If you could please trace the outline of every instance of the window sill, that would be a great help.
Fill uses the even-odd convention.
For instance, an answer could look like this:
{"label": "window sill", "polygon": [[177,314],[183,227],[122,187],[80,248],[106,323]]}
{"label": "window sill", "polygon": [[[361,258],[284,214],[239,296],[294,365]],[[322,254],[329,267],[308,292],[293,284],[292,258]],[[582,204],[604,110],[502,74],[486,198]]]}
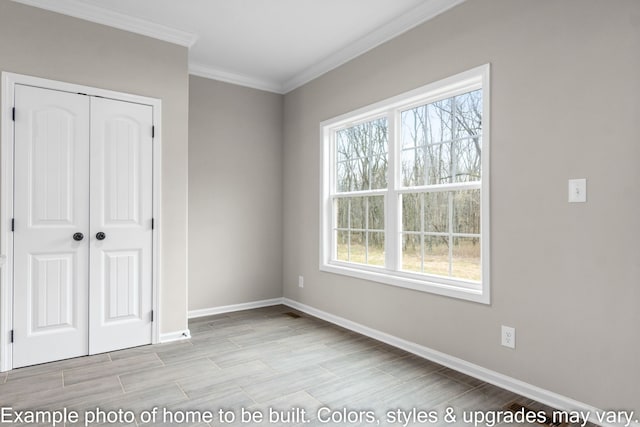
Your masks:
{"label": "window sill", "polygon": [[471,283],[466,287],[459,285],[431,281],[428,277],[417,277],[409,273],[388,270],[383,268],[360,265],[355,266],[351,264],[338,262],[333,262],[329,263],[321,263],[320,267],[320,271],[342,275],[408,289],[465,300],[485,304],[490,304],[490,298],[487,284],[481,285],[475,289]]}

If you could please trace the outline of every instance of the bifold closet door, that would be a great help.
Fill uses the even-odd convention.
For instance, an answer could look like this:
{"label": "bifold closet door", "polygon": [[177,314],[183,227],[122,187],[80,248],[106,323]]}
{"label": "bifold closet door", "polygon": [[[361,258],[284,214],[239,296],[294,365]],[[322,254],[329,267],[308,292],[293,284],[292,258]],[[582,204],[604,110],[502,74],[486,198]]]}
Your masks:
{"label": "bifold closet door", "polygon": [[101,98],[91,98],[91,123],[90,258],[90,338],[89,353],[92,354],[151,343],[152,303],[152,107],[144,105]]}
{"label": "bifold closet door", "polygon": [[13,316],[13,368],[147,344],[152,341],[152,131],[153,111],[151,106],[21,85],[15,85],[14,191]]}
{"label": "bifold closet door", "polygon": [[89,227],[89,139],[90,135],[89,98],[81,95],[17,85],[15,91],[14,192],[14,326],[13,367],[19,367],[88,354],[88,307],[89,247],[87,243]]}

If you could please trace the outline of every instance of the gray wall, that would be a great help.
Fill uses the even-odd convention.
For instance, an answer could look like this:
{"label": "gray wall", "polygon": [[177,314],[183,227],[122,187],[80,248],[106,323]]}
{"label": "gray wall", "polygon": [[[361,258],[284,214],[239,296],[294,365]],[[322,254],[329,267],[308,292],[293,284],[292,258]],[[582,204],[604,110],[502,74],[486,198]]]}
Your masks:
{"label": "gray wall", "polygon": [[[162,330],[168,332],[186,328],[187,244],[187,157],[190,153],[190,310],[281,296],[284,281],[284,296],[602,408],[640,409],[637,386],[640,382],[638,327],[640,323],[640,274],[639,169],[640,101],[640,4],[635,0],[472,0],[284,96],[284,121],[280,96],[191,77],[191,118],[185,48],[122,31],[0,0],[0,70],[9,71],[160,98],[163,102],[163,247]],[[492,305],[486,306],[324,273],[318,271],[319,122],[334,116],[487,62],[492,63]],[[588,204],[567,204],[567,178],[588,178]],[[517,349],[513,351],[499,346],[500,324],[517,327]],[[305,275],[305,289],[297,288],[297,274]],[[187,150],[188,122],[193,135]],[[241,250],[247,257],[242,261],[233,254]]]}
{"label": "gray wall", "polygon": [[188,124],[188,52],[186,48],[127,32],[26,6],[6,0],[0,0],[0,70],[163,99],[162,148],[163,163],[162,168],[162,217],[161,228],[163,249],[161,263],[162,272],[161,305],[161,329],[163,333],[187,329],[186,309],[187,265],[187,166]]}
{"label": "gray wall", "polygon": [[[284,296],[601,408],[640,409],[639,329],[640,321],[640,248],[639,239],[640,179],[640,2],[633,0],[471,0],[292,92],[285,96],[284,167]],[[319,272],[319,123],[323,120],[490,61],[492,66],[491,113],[492,305],[483,305]],[[588,204],[567,204],[567,179],[588,178]],[[517,328],[517,347],[515,351],[500,346],[500,324]],[[305,275],[305,289],[297,288],[297,275]]]}
{"label": "gray wall", "polygon": [[198,77],[190,76],[189,157],[189,310],[201,309],[282,297],[282,130],[283,96]]}

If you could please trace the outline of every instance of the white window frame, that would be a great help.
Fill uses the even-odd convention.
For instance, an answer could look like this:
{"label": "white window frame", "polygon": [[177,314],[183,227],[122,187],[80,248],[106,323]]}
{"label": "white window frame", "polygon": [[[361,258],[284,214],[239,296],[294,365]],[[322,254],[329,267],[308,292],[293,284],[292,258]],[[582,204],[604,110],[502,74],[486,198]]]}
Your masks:
{"label": "white window frame", "polygon": [[[320,126],[321,156],[320,181],[321,185],[320,216],[320,270],[400,287],[482,303],[490,305],[490,100],[490,64],[485,64],[433,83],[322,122]],[[401,111],[472,91],[482,88],[483,115],[482,119],[481,200],[480,248],[481,252],[481,282],[475,282],[411,272],[401,270],[401,220],[399,206],[401,194],[420,191],[413,188],[402,187],[401,183],[397,144],[401,144],[399,120]],[[388,164],[387,189],[347,193],[343,196],[385,195],[385,267],[379,267],[336,260],[334,237],[334,219],[333,199],[336,195],[335,188],[335,131],[367,121],[386,116],[388,121]],[[456,190],[455,185],[447,185],[447,190]]]}

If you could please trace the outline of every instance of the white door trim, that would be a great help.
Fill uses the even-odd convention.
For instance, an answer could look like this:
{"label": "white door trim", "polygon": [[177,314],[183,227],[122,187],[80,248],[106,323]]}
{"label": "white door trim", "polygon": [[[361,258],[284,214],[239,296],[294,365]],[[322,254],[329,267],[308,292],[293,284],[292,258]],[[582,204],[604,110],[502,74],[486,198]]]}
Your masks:
{"label": "white door trim", "polygon": [[13,216],[14,180],[13,153],[14,129],[12,116],[13,112],[15,85],[20,84],[75,93],[79,93],[153,106],[153,124],[155,131],[153,146],[153,215],[154,219],[153,240],[153,280],[152,284],[154,321],[152,327],[152,343],[158,343],[161,323],[160,308],[161,271],[160,264],[162,246],[160,229],[161,199],[161,137],[162,133],[161,122],[161,100],[147,97],[112,91],[7,72],[2,72],[1,85],[0,176],[0,372],[13,369],[11,334],[13,327],[13,234],[11,230],[11,220]]}

